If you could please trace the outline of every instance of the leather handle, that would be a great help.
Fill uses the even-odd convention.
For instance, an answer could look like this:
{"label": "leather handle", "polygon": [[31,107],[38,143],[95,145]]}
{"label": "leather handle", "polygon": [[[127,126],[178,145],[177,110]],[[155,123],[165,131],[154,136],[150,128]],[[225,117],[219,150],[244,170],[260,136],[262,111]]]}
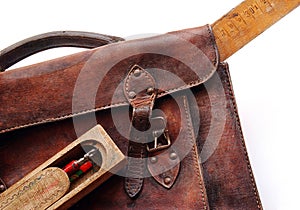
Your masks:
{"label": "leather handle", "polygon": [[56,31],[42,34],[28,38],[10,46],[1,51],[0,52],[0,72],[4,71],[11,66],[27,57],[28,57],[34,54],[48,49],[60,47],[74,47],[89,48],[93,48],[112,43],[125,40],[123,38],[112,36],[95,33],[88,32],[70,31]]}

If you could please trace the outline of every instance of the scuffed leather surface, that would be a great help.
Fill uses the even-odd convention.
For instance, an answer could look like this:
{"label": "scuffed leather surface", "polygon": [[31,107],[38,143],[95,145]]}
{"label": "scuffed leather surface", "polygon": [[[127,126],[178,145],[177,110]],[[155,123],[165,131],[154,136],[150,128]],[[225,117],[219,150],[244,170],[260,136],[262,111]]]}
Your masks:
{"label": "scuffed leather surface", "polygon": [[[197,140],[200,157],[205,156],[205,152],[203,148],[208,138],[209,132],[213,139],[219,138],[218,133],[221,134],[215,151],[206,161],[202,163],[204,179],[205,181],[206,191],[211,209],[261,209],[262,207],[254,179],[241,129],[236,105],[227,64],[221,66],[217,74],[213,76],[210,80],[206,82],[205,87],[201,86],[193,88],[193,92],[197,101],[197,107],[193,107],[194,110],[199,108],[199,112],[201,123]],[[217,111],[225,108],[225,124],[223,128],[221,120],[212,121],[212,107],[207,104],[214,104]],[[219,78],[222,82],[222,87],[215,85]],[[221,88],[224,88],[225,98],[225,102],[221,100],[223,92]],[[210,132],[211,127],[213,127],[213,132]],[[218,117],[218,113],[214,114]]]}
{"label": "scuffed leather surface", "polygon": [[[180,173],[173,187],[169,190],[162,187],[152,178],[145,178],[144,189],[138,200],[133,202],[125,193],[123,185],[123,177],[114,176],[73,207],[75,210],[84,208],[97,209],[97,205],[104,207],[116,209],[163,208],[172,209],[200,209],[195,206],[200,205],[201,197],[207,198],[211,209],[258,209],[257,202],[260,203],[255,186],[247,157],[245,153],[244,142],[240,130],[233,96],[226,68],[219,68],[218,73],[222,79],[226,94],[226,126],[224,130],[218,130],[222,133],[222,138],[215,152],[207,161],[202,164],[202,170],[197,169],[195,161],[195,154],[200,157],[203,141],[207,136],[208,128],[211,121],[210,108],[209,90],[215,97],[215,106],[224,106],[217,103],[221,88],[213,88],[214,77],[207,82],[212,85],[201,85],[192,89],[197,98],[197,106],[199,106],[201,122],[197,139],[199,148],[197,153],[193,152],[182,161]],[[49,123],[6,133],[0,135],[0,155],[1,159],[0,168],[0,175],[9,187],[29,172],[52,156],[76,138],[71,118],[59,122]],[[171,139],[176,139],[179,132],[181,117],[178,105],[169,96],[158,100],[156,104],[166,115]],[[122,152],[126,154],[128,141],[116,131],[112,121],[110,109],[97,112],[98,121],[115,141]],[[80,127],[80,133],[82,134],[94,125],[91,122],[92,114],[87,114],[79,117]],[[128,115],[128,111],[126,107],[113,108],[118,110],[118,118],[122,119]],[[120,128],[124,132],[129,130],[129,125],[126,124]],[[205,188],[199,184],[202,172]],[[195,107],[191,103],[191,116]],[[185,139],[189,134],[184,134]],[[215,125],[217,130],[219,125]]]}
{"label": "scuffed leather surface", "polygon": [[116,42],[125,40],[118,37],[100,34],[88,32],[70,31],[55,31],[57,32],[52,32],[38,35],[21,41],[4,49],[0,51],[0,72],[5,70],[11,66],[29,56],[42,51],[53,48],[60,47],[78,47],[89,48],[89,49]]}
{"label": "scuffed leather surface", "polygon": [[[122,123],[117,130],[111,115],[114,110],[116,120],[121,121],[129,117],[128,108],[122,87],[122,82],[131,66],[137,64],[146,69],[158,65],[158,68],[170,70],[184,81],[175,80],[169,81],[159,75],[159,71],[149,70],[157,85],[159,95],[154,107],[163,111],[167,121],[167,127],[173,145],[180,142],[176,150],[182,158],[179,174],[172,188],[167,189],[158,184],[150,175],[144,181],[144,188],[137,200],[132,200],[126,195],[123,183],[124,177],[115,175],[72,207],[72,209],[225,209],[257,209],[262,207],[259,199],[241,131],[227,66],[223,64],[218,65],[217,56],[212,38],[206,28],[202,28],[196,36],[194,30],[177,32],[182,38],[194,43],[203,50],[218,69],[213,75],[214,68],[205,69],[205,63],[199,70],[203,77],[199,77],[186,66],[179,62],[166,57],[147,54],[133,56],[118,63],[105,77],[97,95],[96,104],[98,109],[74,117],[77,123],[76,132],[71,118],[72,96],[71,92],[80,71],[89,59],[98,50],[105,51],[107,47],[70,56],[60,59],[0,74],[0,100],[4,102],[0,107],[0,126],[1,130],[0,139],[0,176],[9,187],[15,183],[36,167],[44,162],[89,129],[94,126],[93,118],[96,110],[97,122],[102,125],[125,155],[128,147],[128,139],[121,134],[130,131],[130,123]],[[215,150],[207,160],[202,149],[205,148],[208,137],[219,138],[218,133],[221,136]],[[86,89],[94,85],[89,79],[95,77],[102,72],[100,68],[89,71],[85,85]],[[147,48],[150,44],[155,46],[162,45],[161,37],[136,44]],[[87,104],[79,102],[77,111],[84,110]],[[111,98],[116,88],[115,106],[111,106]],[[218,117],[218,112],[213,114],[212,110],[224,110],[224,115]],[[188,92],[190,87],[196,99],[195,104]],[[181,145],[190,148],[189,152],[185,155]],[[200,124],[197,128],[197,120],[194,116],[200,116]],[[221,117],[225,117],[225,127],[221,121]],[[97,59],[91,64],[102,64]],[[218,77],[221,82],[221,86],[216,83]],[[225,92],[225,101],[220,100]],[[34,126],[29,125],[36,122],[41,122]],[[121,46],[113,43],[110,47]],[[175,93],[170,97],[169,92]],[[174,51],[180,50],[175,47]],[[21,127],[28,124],[26,128]],[[120,84],[121,88],[116,86]]]}
{"label": "scuffed leather surface", "polygon": [[[174,185],[170,190],[166,189],[157,183],[153,178],[149,177],[144,179],[144,188],[142,192],[136,200],[131,200],[125,192],[124,185],[124,178],[119,176],[114,176],[75,205],[73,209],[154,209],[206,209],[208,205],[201,168],[200,167],[196,148],[194,135],[191,133],[192,129],[187,121],[191,121],[189,113],[184,111],[183,96],[179,95],[177,100],[181,104],[177,104],[171,97],[167,97],[162,100],[157,102],[156,107],[160,109],[166,114],[168,127],[171,139],[181,141],[184,139],[188,146],[192,148],[188,155],[182,160],[180,173]],[[1,167],[0,175],[9,187],[20,179],[26,174],[45,161],[74,140],[76,137],[73,126],[72,120],[67,119],[62,121],[40,125],[3,134],[1,134],[0,141],[2,144],[0,148]],[[114,126],[111,116],[110,110],[105,110],[97,113],[97,119],[125,155],[128,147],[128,140],[119,133],[125,131],[129,131],[129,125],[122,126],[122,131],[118,132]],[[92,115],[85,115],[80,117],[81,127],[81,134],[90,129],[91,123],[90,119]],[[125,107],[118,107],[117,118],[121,119],[125,118],[128,113]],[[180,127],[182,130],[181,136],[178,138]],[[182,124],[178,120],[180,119],[184,120]]]}
{"label": "scuffed leather surface", "polygon": [[[91,111],[91,109],[95,109],[99,110],[121,105],[128,104],[122,90],[117,88],[123,81],[130,67],[136,64],[146,68],[163,69],[175,75],[181,79],[167,80],[161,71],[155,71],[153,75],[159,88],[158,93],[158,97],[183,89],[200,84],[208,79],[216,69],[218,62],[218,56],[213,36],[209,26],[190,29],[138,40],[117,43],[47,62],[5,72],[0,73],[0,101],[3,101],[0,107],[0,133],[47,122],[51,122],[71,117],[72,115]],[[99,86],[95,103],[91,104],[90,100],[87,96],[87,90],[91,90]],[[72,109],[72,103],[75,86],[81,86],[83,90],[78,90],[77,95],[80,100],[73,101],[76,105],[76,110]],[[83,77],[79,82],[77,80],[80,73],[84,72]],[[105,75],[106,67],[112,65],[112,67]],[[112,105],[112,97],[115,93],[115,99]],[[100,87],[98,81],[103,77]],[[192,64],[192,66],[186,66],[186,64]],[[119,60],[125,56],[126,59]],[[196,53],[191,53],[192,49]],[[193,71],[189,68],[193,66]]]}
{"label": "scuffed leather surface", "polygon": [[[257,209],[257,202],[260,203],[255,186],[247,157],[245,153],[244,142],[240,130],[233,97],[227,73],[225,68],[220,68],[218,73],[223,80],[226,94],[226,105],[227,109],[226,122],[226,127],[223,131],[223,136],[214,154],[202,165],[205,187],[209,203],[210,209]],[[95,206],[110,207],[115,209],[151,207],[156,208],[180,208],[199,209],[194,206],[201,199],[200,186],[193,184],[199,182],[194,175],[200,173],[195,166],[192,155],[185,158],[181,163],[182,167],[179,176],[171,190],[167,190],[160,186],[151,178],[145,179],[145,188],[139,199],[134,202],[129,199],[125,193],[123,186],[123,178],[118,176],[113,177],[77,204],[73,208],[85,208],[90,205]],[[0,175],[8,186],[10,186],[36,167],[45,161],[76,138],[71,119],[61,121],[19,130],[0,135],[1,145],[0,152],[1,162],[0,166],[1,170]],[[200,109],[201,123],[198,137],[199,155],[203,144],[202,140],[206,138],[210,121],[210,107],[204,104],[210,104],[207,92],[212,90],[217,99],[220,90],[210,85],[211,89],[205,89],[202,85],[192,89],[197,97]],[[169,98],[160,99],[156,106],[163,110],[167,117],[168,127],[172,139],[176,138],[181,117],[178,111],[178,105]],[[101,124],[123,152],[127,152],[127,139],[116,132],[108,109],[97,113],[99,123]],[[91,126],[89,119],[91,115],[81,116],[81,133],[87,131]],[[127,113],[126,107],[120,107],[118,112],[120,119],[125,117]],[[129,130],[129,125],[124,125],[123,130]]]}
{"label": "scuffed leather surface", "polygon": [[[130,103],[133,108],[132,115],[130,132],[130,136],[127,155],[129,157],[127,163],[125,183],[125,189],[129,197],[133,198],[137,197],[142,190],[146,167],[146,156],[147,158],[146,144],[148,141],[148,135],[146,131],[151,127],[149,119],[152,117],[152,111],[154,103],[156,96],[155,85],[155,81],[153,77],[146,71],[144,69],[137,66],[134,66],[129,72],[125,79],[124,88],[124,92],[126,97]],[[147,88],[152,88],[153,92],[147,93]],[[135,71],[139,71],[139,73],[135,75]],[[134,95],[130,96],[130,93],[134,93]]]}

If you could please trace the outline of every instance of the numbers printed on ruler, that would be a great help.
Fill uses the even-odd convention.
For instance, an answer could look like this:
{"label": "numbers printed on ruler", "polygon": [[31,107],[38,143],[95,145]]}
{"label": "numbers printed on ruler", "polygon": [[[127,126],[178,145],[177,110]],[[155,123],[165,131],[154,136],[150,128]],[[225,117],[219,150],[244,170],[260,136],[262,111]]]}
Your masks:
{"label": "numbers printed on ruler", "polygon": [[235,12],[229,16],[228,15],[228,19],[224,19],[224,22],[223,27],[216,31],[218,33],[225,39],[222,40],[226,40],[226,37],[230,37],[232,38],[236,36],[248,26],[254,23],[257,19],[261,18],[264,14],[269,13],[274,10],[274,9],[271,4],[268,0],[256,0],[249,4],[249,3],[244,5]]}

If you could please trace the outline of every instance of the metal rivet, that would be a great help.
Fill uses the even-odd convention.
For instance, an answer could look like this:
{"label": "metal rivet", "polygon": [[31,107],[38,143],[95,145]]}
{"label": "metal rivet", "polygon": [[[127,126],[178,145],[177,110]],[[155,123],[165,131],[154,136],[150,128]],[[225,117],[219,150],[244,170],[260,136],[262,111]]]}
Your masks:
{"label": "metal rivet", "polygon": [[169,157],[171,157],[169,158],[173,160],[177,159],[177,154],[175,152],[171,152]]}
{"label": "metal rivet", "polygon": [[2,192],[6,190],[4,189],[6,189],[4,185],[0,185],[0,191]]}
{"label": "metal rivet", "polygon": [[130,91],[128,94],[129,98],[132,99],[136,97],[136,93],[134,91]]}
{"label": "metal rivet", "polygon": [[147,94],[150,95],[154,93],[154,88],[153,87],[149,87],[147,90]]}
{"label": "metal rivet", "polygon": [[136,78],[137,77],[141,75],[141,70],[137,68],[137,69],[134,70],[133,74]]}
{"label": "metal rivet", "polygon": [[172,181],[173,180],[169,177],[165,177],[164,179],[164,183],[167,185],[169,185]]}
{"label": "metal rivet", "polygon": [[157,157],[151,157],[150,160],[151,163],[156,163],[157,161]]}

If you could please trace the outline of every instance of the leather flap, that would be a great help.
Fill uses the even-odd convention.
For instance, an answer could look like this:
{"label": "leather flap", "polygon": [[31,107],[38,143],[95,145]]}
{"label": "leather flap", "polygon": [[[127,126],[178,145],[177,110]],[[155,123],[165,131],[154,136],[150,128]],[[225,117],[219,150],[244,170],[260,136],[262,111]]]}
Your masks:
{"label": "leather flap", "polygon": [[125,105],[129,104],[123,92],[124,79],[132,66],[138,65],[147,70],[153,77],[157,85],[158,98],[171,93],[198,85],[208,80],[216,70],[218,63],[218,54],[211,28],[207,25],[203,27],[188,29],[169,33],[153,37],[116,43],[57,59],[5,72],[0,73],[0,134],[10,131],[43,123],[52,122],[91,112]]}

